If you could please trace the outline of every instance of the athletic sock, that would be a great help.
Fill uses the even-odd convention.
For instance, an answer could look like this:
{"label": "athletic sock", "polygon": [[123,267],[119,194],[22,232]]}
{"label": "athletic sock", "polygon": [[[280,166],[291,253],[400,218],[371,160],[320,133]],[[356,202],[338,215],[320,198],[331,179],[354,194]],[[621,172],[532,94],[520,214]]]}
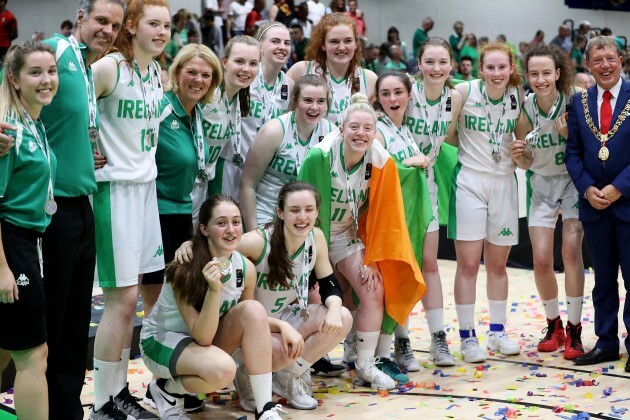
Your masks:
{"label": "athletic sock", "polygon": [[95,358],[94,361],[94,390],[95,396],[94,411],[96,412],[112,398],[118,393],[114,394],[114,390],[116,386],[117,376],[117,371],[119,366],[119,362],[110,362],[99,360]]}
{"label": "athletic sock", "polygon": [[380,334],[379,331],[371,332],[366,332],[356,331],[357,340],[356,344],[357,354],[356,366],[362,367],[366,366],[370,359],[374,357]]}
{"label": "athletic sock", "polygon": [[122,350],[121,354],[121,358],[118,366],[116,386],[115,390],[114,395],[118,395],[119,392],[127,386],[127,378],[128,368],[130,356],[130,347]]}
{"label": "athletic sock", "polygon": [[406,322],[404,325],[397,325],[395,329],[394,334],[396,339],[401,338],[408,338],[409,334],[409,317],[407,317]]}
{"label": "athletic sock", "polygon": [[507,301],[505,300],[498,301],[494,300],[489,300],[489,315],[490,331],[503,331],[506,320]]}
{"label": "athletic sock", "polygon": [[256,406],[257,413],[262,413],[264,407],[267,402],[272,401],[272,372],[263,374],[255,375],[249,375],[252,391]]}
{"label": "athletic sock", "polygon": [[379,336],[375,353],[376,357],[387,358],[391,358],[391,346],[392,336],[389,334],[380,333]]}
{"label": "athletic sock", "polygon": [[555,299],[545,300],[541,300],[544,310],[546,318],[550,320],[553,320],[560,316],[560,312],[558,300],[556,297]]}
{"label": "athletic sock", "polygon": [[444,330],[444,313],[443,308],[438,308],[425,311],[425,314],[430,333],[434,334]]}
{"label": "athletic sock", "polygon": [[584,297],[582,296],[575,297],[571,297],[567,296],[567,307],[568,321],[574,325],[578,325],[581,321],[582,308]]}
{"label": "athletic sock", "polygon": [[288,371],[295,375],[295,376],[299,376],[301,375],[311,367],[313,363],[307,361],[301,357],[300,356],[297,360],[288,366],[284,368],[284,370]]}
{"label": "athletic sock", "polygon": [[460,336],[465,339],[466,337],[461,336],[462,331],[474,330],[475,325],[474,320],[474,314],[475,304],[456,304],[456,310],[460,331]]}

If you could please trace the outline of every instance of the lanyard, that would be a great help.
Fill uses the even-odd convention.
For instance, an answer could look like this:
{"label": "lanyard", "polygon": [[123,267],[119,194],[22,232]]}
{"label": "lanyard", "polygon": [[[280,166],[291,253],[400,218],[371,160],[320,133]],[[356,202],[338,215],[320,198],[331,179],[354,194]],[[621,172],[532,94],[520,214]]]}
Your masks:
{"label": "lanyard", "polygon": [[393,130],[396,130],[396,134],[399,139],[412,151],[414,157],[422,154],[418,146],[413,139],[409,130],[407,126],[403,123],[400,128],[396,128],[395,126],[386,113],[381,116],[381,121],[387,126]]}
{"label": "lanyard", "polygon": [[[236,96],[235,101],[236,109],[234,122],[233,127],[233,131],[235,136],[232,142],[233,149],[234,151],[234,155],[232,160],[235,165],[239,167],[243,165],[244,160],[240,152],[241,140],[241,122],[242,118],[241,114],[239,93],[238,92],[234,95]],[[224,89],[222,93],[222,99],[227,116],[231,115],[230,106],[227,97],[226,89]]]}
{"label": "lanyard", "polygon": [[[140,85],[144,103],[147,104],[147,99],[149,100],[148,104],[149,108],[147,112],[147,131],[152,130],[153,135],[157,134],[157,129],[155,125],[157,118],[156,112],[158,108],[156,101],[155,88],[154,75],[151,71],[151,64],[148,69],[149,77],[150,93],[148,92],[143,80],[137,60],[135,58],[133,62],[133,67],[140,79]],[[132,73],[132,80],[133,78],[133,71]]]}
{"label": "lanyard", "polygon": [[263,75],[262,64],[259,64],[258,77],[259,81],[257,89],[261,97],[262,107],[262,114],[260,126],[264,125],[268,121],[272,118],[275,108],[275,102],[278,96],[281,85],[282,85],[280,77],[276,77],[271,94],[266,88]]}
{"label": "lanyard", "polygon": [[313,233],[311,230],[303,246],[303,264],[301,277],[299,282],[294,281],[294,288],[296,292],[301,310],[300,311],[300,316],[304,322],[307,322],[309,318],[308,305],[308,296],[309,278],[310,274],[309,272],[310,262],[313,257],[313,246],[314,242]]}
{"label": "lanyard", "polygon": [[45,206],[45,212],[50,215],[53,215],[57,210],[57,205],[54,199],[52,176],[53,177],[51,165],[50,150],[46,135],[44,130],[43,141],[35,124],[28,112],[24,108],[23,110],[25,121],[29,130],[35,138],[39,147],[43,152],[47,160],[49,171],[49,179],[47,195],[47,200]]}
{"label": "lanyard", "polygon": [[[359,207],[356,202],[355,196],[354,196],[347,170],[345,166],[345,158],[343,158],[343,139],[342,141],[340,151],[341,152],[340,161],[342,165],[342,170],[345,176],[347,198],[350,211],[353,222],[353,227],[358,236],[358,219]],[[360,177],[360,181],[358,191],[362,191],[362,186],[364,181],[371,176],[371,164],[368,159],[368,151],[364,156],[365,161],[362,167],[362,173]]]}
{"label": "lanyard", "polygon": [[[205,164],[204,143],[202,125],[201,116],[199,110],[199,108],[196,104],[193,108],[194,116],[194,124],[191,124],[191,130],[193,137],[196,151],[198,168],[197,177],[201,182],[207,182],[209,179],[209,175],[205,168]],[[182,108],[184,108],[179,97],[175,95]]]}
{"label": "lanyard", "polygon": [[80,49],[77,41],[73,34],[68,38],[75,54],[76,58],[80,65],[82,72],[87,90],[88,97],[89,115],[89,128],[96,127],[96,112],[97,106],[93,82],[92,78],[88,74]]}
{"label": "lanyard", "polygon": [[[328,69],[326,69],[325,77],[328,83],[330,99],[331,104],[332,103],[335,114],[336,125],[339,126],[341,121],[340,121],[342,110],[340,108],[340,104],[335,97],[334,91],[332,83],[332,77]],[[348,106],[351,94],[352,88],[352,81],[351,77],[346,77],[346,94],[344,95],[343,102],[346,107]]]}
{"label": "lanyard", "polygon": [[307,144],[305,147],[301,147],[298,137],[298,129],[297,124],[295,120],[295,112],[293,111],[291,115],[291,123],[293,134],[293,143],[295,151],[296,159],[296,170],[299,175],[301,164],[301,159],[299,153],[300,149],[304,149],[304,158],[308,153],[312,145],[312,141],[313,137],[318,131],[320,122],[317,123],[310,136]]}
{"label": "lanyard", "polygon": [[89,124],[88,133],[90,142],[93,144],[93,148],[97,151],[97,143],[99,136],[98,131],[96,128],[96,121],[97,105],[92,77],[88,74],[78,42],[72,34],[68,39],[75,54],[77,60],[81,68],[87,90],[88,100]]}
{"label": "lanyard", "polygon": [[[416,105],[423,110],[426,125],[428,125],[429,139],[431,146],[432,157],[430,157],[430,161],[434,164],[437,153],[438,135],[441,125],[441,119],[443,110],[448,99],[446,88],[443,88],[442,92],[436,121],[430,121],[426,96],[424,90],[424,82],[418,83],[419,89],[419,94],[416,94],[417,103]],[[436,134],[433,133],[433,127],[437,124]]]}
{"label": "lanyard", "polygon": [[553,104],[542,124],[540,122],[539,118],[540,110],[537,103],[535,94],[533,99],[534,107],[534,113],[533,130],[527,135],[525,139],[527,143],[527,148],[530,149],[534,146],[538,137],[538,134],[542,128],[546,127],[551,121],[561,101],[562,95],[559,91],[558,95]]}
{"label": "lanyard", "polygon": [[497,164],[501,162],[501,157],[500,148],[502,139],[505,129],[505,125],[502,120],[506,113],[506,108],[508,93],[508,89],[506,86],[504,93],[502,103],[502,108],[498,123],[498,133],[494,126],[491,113],[489,101],[485,84],[481,89],[484,100],[484,108],[486,112],[490,134],[490,142],[492,146],[492,155],[493,161]]}

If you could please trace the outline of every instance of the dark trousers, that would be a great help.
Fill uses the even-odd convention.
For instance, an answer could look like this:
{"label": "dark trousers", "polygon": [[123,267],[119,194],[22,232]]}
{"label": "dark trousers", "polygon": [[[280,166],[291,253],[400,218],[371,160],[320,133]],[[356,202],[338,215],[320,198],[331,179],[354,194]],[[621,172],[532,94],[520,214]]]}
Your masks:
{"label": "dark trousers", "polygon": [[57,198],[58,209],[45,233],[43,240],[44,284],[47,308],[48,346],[49,350],[47,375],[49,392],[50,419],[83,419],[83,412],[80,397],[85,378],[88,343],[89,326],[91,315],[91,300],[95,268],[95,238],[93,213],[87,195],[75,198]]}
{"label": "dark trousers", "polygon": [[[192,235],[192,216],[189,214],[176,214],[166,215],[160,214],[160,226],[161,230],[164,254],[164,260],[166,265],[173,261],[175,255],[175,251],[180,247],[183,242],[191,239]],[[144,274],[142,282],[143,285],[152,284],[162,284],[164,280],[164,274],[165,270],[160,270],[155,272]]]}
{"label": "dark trousers", "polygon": [[[630,223],[619,220],[613,212],[609,209],[602,211],[602,219],[595,223],[583,223],[585,233],[592,259],[595,279],[595,285],[592,293],[595,317],[595,332],[598,337],[596,347],[608,351],[619,352],[618,323],[618,312],[620,304],[619,295],[618,273],[620,266],[626,291],[626,297],[623,312],[623,318],[626,330],[630,332]],[[626,337],[625,342],[626,348],[630,350],[630,337]]]}

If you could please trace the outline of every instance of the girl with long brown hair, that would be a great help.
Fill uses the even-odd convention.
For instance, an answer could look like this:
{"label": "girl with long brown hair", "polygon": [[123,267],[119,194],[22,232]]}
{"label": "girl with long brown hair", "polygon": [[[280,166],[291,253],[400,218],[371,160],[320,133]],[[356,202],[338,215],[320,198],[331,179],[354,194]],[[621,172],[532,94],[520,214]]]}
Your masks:
{"label": "girl with long brown hair", "polygon": [[256,279],[255,266],[236,250],[241,240],[242,224],[240,212],[234,200],[225,194],[211,197],[202,204],[191,247],[192,257],[190,262],[174,262],[166,269],[166,281],[152,313],[144,320],[141,335],[141,348],[145,364],[158,379],[151,382],[149,389],[161,418],[185,418],[183,396],[189,393],[209,393],[229,385],[234,378],[236,366],[230,355],[237,351],[242,370],[247,369],[247,381],[252,400],[252,410],[262,419],[279,419],[276,406],[271,402],[272,390],[272,353],[270,328],[264,307],[253,298]]}

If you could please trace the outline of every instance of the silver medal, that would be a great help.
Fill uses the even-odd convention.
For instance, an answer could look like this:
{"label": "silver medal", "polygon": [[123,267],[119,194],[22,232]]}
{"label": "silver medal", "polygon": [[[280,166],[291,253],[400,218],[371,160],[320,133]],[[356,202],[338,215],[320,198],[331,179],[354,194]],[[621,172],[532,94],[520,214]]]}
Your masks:
{"label": "silver medal", "polygon": [[233,162],[236,166],[240,167],[243,165],[244,161],[244,160],[243,156],[239,153],[238,153],[233,156]]}
{"label": "silver medal", "polygon": [[309,319],[310,315],[308,311],[309,310],[304,308],[300,310],[300,316],[303,321],[303,322],[307,322]]}
{"label": "silver medal", "polygon": [[202,182],[208,182],[210,177],[208,173],[205,169],[200,169],[197,174],[197,178]]}
{"label": "silver medal", "polygon": [[215,260],[219,262],[219,266],[218,267],[220,271],[221,275],[226,276],[231,273],[231,262],[230,258],[222,256],[217,258],[212,258],[214,262]]}
{"label": "silver medal", "polygon": [[500,152],[494,152],[492,153],[493,161],[498,164],[500,163],[502,159],[501,154]]}
{"label": "silver medal", "polygon": [[92,143],[96,143],[99,139],[99,133],[96,127],[89,127],[88,131],[89,141]]}
{"label": "silver medal", "polygon": [[45,207],[45,213],[52,216],[53,215],[57,212],[57,208],[58,208],[57,204],[54,199],[50,198],[46,200]]}

